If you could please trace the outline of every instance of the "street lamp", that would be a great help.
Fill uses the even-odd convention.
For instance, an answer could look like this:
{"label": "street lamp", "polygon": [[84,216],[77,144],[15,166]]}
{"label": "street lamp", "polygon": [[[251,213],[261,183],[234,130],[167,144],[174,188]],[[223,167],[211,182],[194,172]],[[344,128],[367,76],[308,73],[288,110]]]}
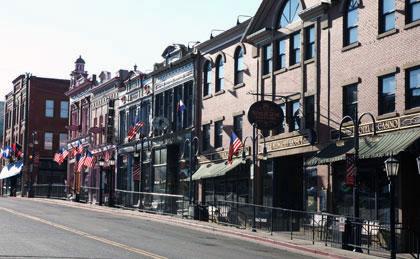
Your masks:
{"label": "street lamp", "polygon": [[267,160],[268,155],[267,154],[267,150],[266,146],[265,137],[260,133],[257,134],[256,130],[257,130],[255,123],[252,125],[253,129],[253,136],[248,136],[244,139],[243,143],[242,156],[242,163],[245,164],[246,162],[246,154],[245,152],[246,142],[249,138],[252,142],[252,161],[250,173],[251,187],[251,203],[253,206],[253,210],[252,231],[256,232],[255,220],[256,212],[255,203],[254,176],[257,159],[256,148],[257,142],[259,137],[263,137],[263,141],[264,145],[263,150],[263,160]]}
{"label": "street lamp", "polygon": [[395,229],[395,196],[394,198],[395,192],[395,184],[394,182],[396,177],[398,176],[399,162],[398,160],[392,157],[389,157],[385,162],[385,167],[386,171],[390,184],[390,233],[390,243],[391,259],[395,259],[396,257],[396,250]]}
{"label": "street lamp", "polygon": [[[335,145],[339,146],[343,146],[344,142],[342,136],[342,127],[345,122],[351,121],[354,128],[353,132],[354,150],[354,170],[353,177],[354,181],[353,190],[353,214],[354,218],[358,219],[360,215],[359,204],[359,193],[357,175],[358,177],[358,168],[359,146],[359,128],[361,121],[364,116],[370,116],[373,122],[373,136],[376,137],[376,121],[374,117],[370,112],[366,112],[357,117],[357,112],[356,113],[356,118],[351,118],[353,117],[347,115],[343,117],[340,124],[339,131],[339,138]],[[358,226],[358,230],[354,236],[356,248],[355,251],[362,252],[360,247],[361,243],[361,237],[360,239],[361,231],[360,226]]]}
{"label": "street lamp", "polygon": [[28,197],[33,197],[33,193],[32,188],[33,183],[32,181],[34,170],[35,149],[35,145],[39,143],[37,141],[36,139],[37,135],[37,131],[33,131],[31,135],[32,135],[32,156],[30,168],[29,172],[29,177]]}
{"label": "street lamp", "polygon": [[192,144],[196,143],[195,144],[196,151],[194,156],[197,157],[199,150],[198,146],[199,142],[198,136],[191,139],[193,140],[187,139],[189,138],[185,139],[184,144],[184,151],[181,157],[180,162],[186,162],[184,157],[186,144],[189,144],[189,163],[190,163],[188,167],[189,183],[189,204],[191,205],[193,202],[193,194],[192,175],[192,169],[193,165],[195,166],[192,156]]}
{"label": "street lamp", "polygon": [[110,182],[109,199],[109,205],[110,207],[114,206],[114,182],[115,164],[115,160],[114,156],[111,156],[108,162],[110,167]]}
{"label": "street lamp", "polygon": [[104,157],[103,159],[102,155],[99,161],[100,172],[99,173],[99,205],[102,206],[103,204],[103,198],[102,200],[103,194],[103,177],[102,179],[103,168],[105,164]]}

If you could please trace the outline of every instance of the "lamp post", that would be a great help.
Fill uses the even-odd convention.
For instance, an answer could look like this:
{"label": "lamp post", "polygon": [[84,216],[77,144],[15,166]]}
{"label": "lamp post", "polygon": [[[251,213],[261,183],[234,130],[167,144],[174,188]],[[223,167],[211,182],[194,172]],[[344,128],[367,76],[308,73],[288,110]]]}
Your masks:
{"label": "lamp post", "polygon": [[103,179],[102,177],[103,169],[105,162],[103,157],[101,157],[99,161],[100,172],[99,173],[99,205],[102,206],[103,204]]}
{"label": "lamp post", "polygon": [[257,160],[256,147],[258,139],[258,137],[263,137],[264,142],[263,153],[263,160],[267,160],[267,150],[266,146],[265,137],[261,134],[259,132],[258,136],[256,131],[257,129],[255,124],[253,124],[253,135],[252,137],[248,136],[244,139],[243,143],[242,156],[242,163],[245,164],[246,162],[246,154],[245,152],[246,142],[249,138],[252,142],[252,162],[250,175],[251,185],[251,203],[253,206],[253,210],[252,231],[256,233],[255,218],[256,214],[255,205],[255,188],[254,177],[256,164]]}
{"label": "lamp post", "polygon": [[395,259],[396,257],[396,250],[395,229],[395,185],[395,179],[398,175],[399,165],[399,161],[393,157],[389,157],[385,162],[385,167],[387,175],[389,180],[390,186],[390,239],[390,243],[391,259]]}
{"label": "lamp post", "polygon": [[[353,133],[354,149],[354,166],[353,177],[354,181],[353,190],[353,217],[357,219],[360,217],[359,202],[359,186],[357,178],[358,178],[358,168],[359,146],[359,128],[361,120],[364,116],[370,116],[373,122],[373,136],[376,136],[376,121],[374,117],[370,112],[366,112],[357,117],[357,111],[355,119],[348,115],[344,117],[341,121],[339,129],[339,139],[336,144],[338,146],[343,146],[344,142],[342,138],[342,127],[345,122],[351,121],[354,127]],[[355,236],[354,234],[356,249],[355,247],[355,251],[362,252],[360,235],[361,235],[361,226],[357,226],[357,230]]]}
{"label": "lamp post", "polygon": [[28,193],[28,197],[33,197],[33,193],[32,188],[33,183],[32,181],[34,170],[34,164],[35,150],[35,146],[37,143],[36,139],[37,133],[37,131],[33,131],[31,135],[32,135],[32,152],[31,156],[32,156],[29,173],[29,180]]}
{"label": "lamp post", "polygon": [[115,185],[114,187],[115,179],[115,160],[114,156],[111,156],[108,162],[110,167],[110,182],[109,199],[109,206],[112,207],[114,206],[114,191]]}
{"label": "lamp post", "polygon": [[196,151],[194,156],[196,157],[198,155],[199,149],[198,147],[199,141],[198,137],[195,137],[191,139],[193,140],[187,139],[189,138],[185,139],[184,144],[184,151],[181,157],[181,160],[179,161],[185,161],[184,157],[185,149],[186,144],[189,144],[189,163],[190,163],[188,167],[189,183],[189,203],[190,205],[193,204],[193,194],[192,171],[192,167],[195,166],[192,156],[192,144],[196,143],[195,144]]}

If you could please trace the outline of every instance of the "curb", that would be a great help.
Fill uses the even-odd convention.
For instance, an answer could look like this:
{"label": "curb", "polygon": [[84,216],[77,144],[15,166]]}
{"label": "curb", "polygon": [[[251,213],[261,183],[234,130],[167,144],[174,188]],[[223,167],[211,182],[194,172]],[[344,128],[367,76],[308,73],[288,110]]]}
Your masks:
{"label": "curb", "polygon": [[[352,256],[339,255],[328,252],[310,248],[304,246],[276,240],[266,237],[259,236],[246,233],[241,233],[237,231],[232,231],[227,229],[223,229],[219,226],[212,226],[189,221],[182,219],[176,219],[170,216],[147,213],[143,213],[133,210],[124,210],[113,207],[103,207],[91,204],[80,203],[63,200],[54,200],[39,198],[32,198],[32,200],[37,202],[53,204],[70,207],[111,214],[118,212],[124,212],[119,214],[130,217],[156,221],[161,223],[182,226],[184,226],[194,230],[233,237],[240,238],[240,239],[254,242],[265,245],[272,246],[288,251],[295,252],[302,254],[320,256],[338,259],[342,259],[363,258],[364,256],[367,258],[376,258],[371,255],[356,254]],[[21,197],[17,197],[15,199],[28,200],[27,198]]]}

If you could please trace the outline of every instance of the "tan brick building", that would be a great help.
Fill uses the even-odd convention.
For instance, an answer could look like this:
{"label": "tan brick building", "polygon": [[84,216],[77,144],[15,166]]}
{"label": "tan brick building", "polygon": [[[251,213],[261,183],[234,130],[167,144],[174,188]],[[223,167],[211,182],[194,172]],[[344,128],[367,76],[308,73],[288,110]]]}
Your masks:
{"label": "tan brick building", "polygon": [[[286,115],[283,129],[270,132],[267,143],[270,158],[261,173],[263,188],[272,191],[273,205],[288,208],[316,211],[327,211],[339,214],[352,215],[352,188],[346,185],[345,153],[353,153],[352,123],[344,122],[344,133],[348,137],[344,147],[337,147],[335,141],[339,134],[338,130],[343,117],[349,114],[354,120],[367,111],[375,118],[375,126],[369,116],[363,116],[359,130],[361,135],[359,152],[360,158],[358,175],[360,195],[360,216],[383,222],[389,221],[389,194],[387,190],[387,179],[384,167],[384,160],[393,155],[400,161],[397,194],[398,220],[405,225],[419,228],[420,205],[413,197],[418,197],[418,185],[420,181],[415,158],[419,156],[419,129],[420,54],[416,43],[420,38],[419,3],[410,1],[325,1],[293,0],[283,1],[265,0],[262,4],[243,35],[242,41],[251,44],[258,49],[259,71],[254,72],[262,98],[274,101],[283,107]],[[370,138],[374,125],[378,134],[377,139]],[[269,196],[263,190],[262,197]]]}

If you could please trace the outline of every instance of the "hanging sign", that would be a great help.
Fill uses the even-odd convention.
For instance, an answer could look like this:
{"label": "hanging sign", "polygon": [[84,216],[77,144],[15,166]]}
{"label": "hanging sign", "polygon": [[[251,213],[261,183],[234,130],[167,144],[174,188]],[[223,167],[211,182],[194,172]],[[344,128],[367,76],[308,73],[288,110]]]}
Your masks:
{"label": "hanging sign", "polygon": [[248,119],[251,124],[255,124],[258,129],[263,130],[269,130],[273,129],[280,128],[283,122],[284,116],[283,112],[279,105],[273,102],[265,100],[264,100],[253,103],[249,109],[248,114]]}

